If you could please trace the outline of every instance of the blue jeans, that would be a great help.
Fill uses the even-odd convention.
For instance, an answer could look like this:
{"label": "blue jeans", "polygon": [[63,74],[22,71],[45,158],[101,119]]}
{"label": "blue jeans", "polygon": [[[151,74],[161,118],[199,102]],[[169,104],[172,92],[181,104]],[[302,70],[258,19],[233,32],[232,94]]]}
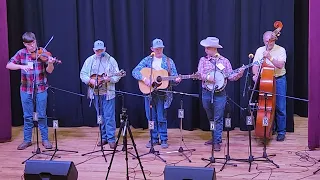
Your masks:
{"label": "blue jeans", "polygon": [[[34,111],[32,95],[22,91],[20,91],[21,101],[23,110],[24,124],[24,141],[27,142],[31,142],[32,136],[32,128],[34,127],[33,120],[33,113]],[[48,140],[48,132],[47,117],[46,113],[47,101],[47,91],[45,91],[36,94],[36,111],[38,114],[38,126],[40,130],[41,134],[42,141]]]}
{"label": "blue jeans", "polygon": [[214,94],[214,100],[212,104],[211,101],[211,97],[212,93],[206,89],[202,89],[202,103],[207,115],[209,122],[213,120],[215,125],[215,129],[216,130],[212,131],[213,143],[216,144],[221,143],[222,141],[223,122],[225,106],[226,102],[226,96],[224,92]]}
{"label": "blue jeans", "polygon": [[100,107],[100,113],[102,117],[102,121],[101,128],[102,139],[108,141],[109,143],[111,142],[115,142],[115,133],[116,129],[115,114],[115,98],[108,100],[106,99],[106,95],[100,95],[100,106],[98,106],[98,101],[99,103],[98,96],[94,94],[96,113],[97,111],[97,117],[99,114],[99,108],[97,107]]}
{"label": "blue jeans", "polygon": [[[167,132],[167,121],[165,113],[166,113],[164,106],[165,96],[163,95],[152,94],[152,98],[151,102],[152,108],[152,119],[154,122],[154,128],[152,131],[152,139],[154,142],[158,142],[158,136],[160,136],[160,140],[163,141],[167,141],[168,137]],[[149,97],[145,97],[145,110],[148,121],[150,121],[150,114]]]}
{"label": "blue jeans", "polygon": [[[275,118],[277,127],[277,131],[278,135],[285,135],[286,133],[286,97],[280,96],[276,96],[276,109]],[[281,77],[276,79],[276,93],[280,95],[286,95],[287,84],[286,80],[286,76],[285,75]]]}

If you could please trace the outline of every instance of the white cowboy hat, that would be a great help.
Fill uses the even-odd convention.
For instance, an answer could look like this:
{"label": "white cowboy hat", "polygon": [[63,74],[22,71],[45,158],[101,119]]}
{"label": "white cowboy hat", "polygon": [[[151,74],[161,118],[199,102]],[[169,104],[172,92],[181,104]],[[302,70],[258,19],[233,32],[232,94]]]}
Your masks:
{"label": "white cowboy hat", "polygon": [[223,48],[219,43],[219,39],[215,37],[207,37],[207,38],[202,40],[200,43],[200,45],[204,46],[205,47],[212,47],[219,48]]}

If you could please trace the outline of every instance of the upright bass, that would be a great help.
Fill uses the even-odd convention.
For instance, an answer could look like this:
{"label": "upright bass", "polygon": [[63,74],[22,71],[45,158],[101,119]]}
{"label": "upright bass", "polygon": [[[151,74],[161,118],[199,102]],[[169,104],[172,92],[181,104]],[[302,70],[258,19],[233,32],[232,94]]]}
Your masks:
{"label": "upright bass", "polygon": [[[266,63],[266,58],[259,69],[260,73],[259,91],[258,100],[257,115],[256,119],[255,134],[258,138],[264,138],[264,134],[266,133],[266,138],[271,140],[275,114],[276,102],[276,88],[275,75],[274,77],[275,71],[275,67],[271,66]],[[276,21],[274,24],[275,29],[271,37],[266,46],[266,50],[268,50],[268,46],[267,46],[270,41],[275,41],[280,34],[281,28],[282,30],[283,25],[281,21]]]}

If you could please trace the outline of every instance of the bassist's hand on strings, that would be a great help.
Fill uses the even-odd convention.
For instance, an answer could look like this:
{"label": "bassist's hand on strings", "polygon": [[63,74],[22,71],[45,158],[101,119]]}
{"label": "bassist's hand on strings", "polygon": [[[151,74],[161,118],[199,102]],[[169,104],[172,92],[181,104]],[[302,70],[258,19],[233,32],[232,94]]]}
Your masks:
{"label": "bassist's hand on strings", "polygon": [[258,78],[258,75],[254,75],[252,78],[254,82],[256,82]]}
{"label": "bassist's hand on strings", "polygon": [[264,51],[263,53],[263,57],[269,59],[270,61],[271,57],[270,52],[268,51]]}

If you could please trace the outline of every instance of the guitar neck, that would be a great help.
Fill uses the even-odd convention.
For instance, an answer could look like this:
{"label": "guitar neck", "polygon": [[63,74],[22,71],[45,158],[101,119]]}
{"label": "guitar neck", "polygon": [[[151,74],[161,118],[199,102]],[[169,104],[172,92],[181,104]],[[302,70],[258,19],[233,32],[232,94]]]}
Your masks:
{"label": "guitar neck", "polygon": [[[240,70],[240,68],[238,68],[234,70],[226,75],[226,77],[228,77],[233,74],[236,73],[238,73]],[[256,62],[252,62],[254,63],[251,63],[247,65],[240,67],[246,69],[256,64]]]}
{"label": "guitar neck", "polygon": [[167,81],[174,80],[179,77],[182,79],[191,79],[192,77],[192,75],[182,75],[178,76],[172,76],[162,77],[160,78],[164,81]]}

